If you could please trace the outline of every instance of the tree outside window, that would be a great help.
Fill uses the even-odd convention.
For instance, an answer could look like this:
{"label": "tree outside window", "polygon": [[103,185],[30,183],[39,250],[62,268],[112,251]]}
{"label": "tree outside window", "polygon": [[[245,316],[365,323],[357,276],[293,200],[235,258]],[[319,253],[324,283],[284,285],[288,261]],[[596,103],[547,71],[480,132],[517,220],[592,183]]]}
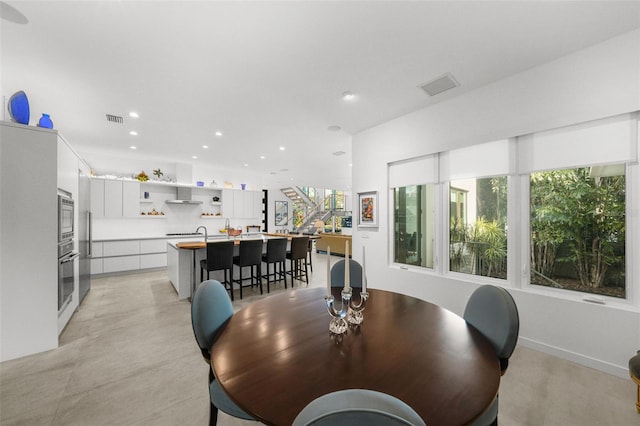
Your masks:
{"label": "tree outside window", "polygon": [[531,279],[532,284],[625,298],[625,178],[624,165],[615,166],[578,168],[531,173],[530,178],[530,209],[531,231],[530,245]]}
{"label": "tree outside window", "polygon": [[463,179],[450,182],[450,235],[449,255],[450,271],[497,278],[506,279],[507,271],[507,238],[506,231],[507,209],[507,176],[475,179]]}

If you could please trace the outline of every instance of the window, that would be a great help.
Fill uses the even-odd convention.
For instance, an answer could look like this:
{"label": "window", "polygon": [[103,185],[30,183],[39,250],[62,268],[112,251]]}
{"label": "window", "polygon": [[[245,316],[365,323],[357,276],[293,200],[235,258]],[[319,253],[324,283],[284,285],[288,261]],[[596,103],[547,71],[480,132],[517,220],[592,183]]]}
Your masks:
{"label": "window", "polygon": [[450,181],[449,266],[450,271],[503,279],[507,277],[507,176],[472,179],[463,179]]}
{"label": "window", "polygon": [[625,298],[625,165],[576,168],[530,173],[530,208],[531,284],[578,291],[621,298]]}
{"label": "window", "polygon": [[433,247],[435,230],[434,209],[434,185],[430,184],[394,188],[394,262],[404,264],[433,268]]}

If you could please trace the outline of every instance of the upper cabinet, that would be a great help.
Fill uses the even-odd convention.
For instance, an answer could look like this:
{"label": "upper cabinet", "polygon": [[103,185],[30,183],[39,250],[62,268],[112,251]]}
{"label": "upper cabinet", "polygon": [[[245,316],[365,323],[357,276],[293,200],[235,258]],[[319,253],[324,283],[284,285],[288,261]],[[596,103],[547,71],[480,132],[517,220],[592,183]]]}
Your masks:
{"label": "upper cabinet", "polygon": [[140,183],[135,181],[92,179],[91,184],[91,207],[94,217],[140,217]]}
{"label": "upper cabinet", "polygon": [[229,189],[224,189],[222,192],[223,208],[223,217],[228,218],[257,219],[261,218],[262,206],[262,195],[261,191],[249,191]]}

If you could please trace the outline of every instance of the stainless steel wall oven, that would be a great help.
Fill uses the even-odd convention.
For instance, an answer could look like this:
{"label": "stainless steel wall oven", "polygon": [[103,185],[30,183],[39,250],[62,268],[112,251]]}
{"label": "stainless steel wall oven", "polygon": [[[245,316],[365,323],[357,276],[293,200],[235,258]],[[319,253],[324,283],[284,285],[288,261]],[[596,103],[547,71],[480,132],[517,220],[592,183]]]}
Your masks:
{"label": "stainless steel wall oven", "polygon": [[59,189],[58,192],[58,293],[58,315],[60,315],[71,301],[74,289],[75,281],[75,261],[79,254],[74,251],[74,202],[69,192]]}

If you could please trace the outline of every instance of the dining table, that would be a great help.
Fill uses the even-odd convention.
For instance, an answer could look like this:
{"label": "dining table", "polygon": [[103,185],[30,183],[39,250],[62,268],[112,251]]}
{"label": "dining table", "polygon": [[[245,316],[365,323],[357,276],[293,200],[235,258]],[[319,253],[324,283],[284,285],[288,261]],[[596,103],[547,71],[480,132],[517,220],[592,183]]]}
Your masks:
{"label": "dining table", "polygon": [[[211,349],[211,367],[222,388],[236,404],[264,424],[288,426],[305,406],[322,395],[339,390],[355,388],[375,390],[395,396],[413,408],[428,425],[464,425],[470,423],[487,409],[497,395],[500,379],[499,361],[491,343],[476,329],[459,316],[440,306],[414,297],[380,289],[369,289],[362,324],[350,325],[345,334],[336,335],[329,332],[330,318],[325,300],[327,289],[317,287],[291,290],[254,302],[235,313],[223,327]],[[354,303],[360,301],[358,289],[353,289]],[[340,301],[340,288],[331,290]]]}

